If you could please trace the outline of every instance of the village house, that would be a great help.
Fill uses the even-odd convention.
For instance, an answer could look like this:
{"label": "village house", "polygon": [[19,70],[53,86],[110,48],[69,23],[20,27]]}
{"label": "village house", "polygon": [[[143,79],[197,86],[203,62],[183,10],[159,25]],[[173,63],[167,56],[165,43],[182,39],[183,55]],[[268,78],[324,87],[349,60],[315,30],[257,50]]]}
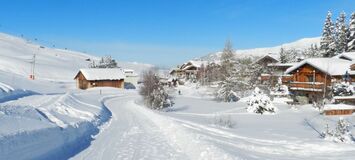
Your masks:
{"label": "village house", "polygon": [[[262,67],[263,69],[263,73],[260,74],[259,80],[260,80],[262,84],[268,83],[269,81],[274,79],[276,77],[273,77],[270,73],[271,66],[270,68],[269,65],[274,64],[279,62],[279,61],[276,57],[276,56],[270,53],[268,54],[263,56],[255,61],[252,65],[258,65]],[[277,82],[277,77],[276,80]]]}
{"label": "village house", "polygon": [[133,85],[135,88],[138,83],[139,75],[137,73],[136,74],[134,70],[130,69],[124,69],[124,73],[126,78],[124,80],[125,83],[132,85]]}
{"label": "village house", "polygon": [[301,96],[303,101],[307,100],[309,102],[317,101],[325,97],[328,97],[334,83],[339,82],[344,80],[344,75],[347,75],[348,77],[347,81],[351,82],[355,82],[355,71],[350,69],[351,66],[354,62],[347,60],[335,58],[311,58],[302,61],[287,69],[285,74],[292,74],[292,80],[287,83],[292,94],[299,97]]}
{"label": "village house", "polygon": [[268,81],[273,85],[279,82],[280,77],[283,84],[288,82],[292,80],[292,75],[288,74],[285,74],[286,70],[296,64],[298,63],[271,63],[267,65],[269,73],[265,74],[265,73],[261,75],[263,81]]}
{"label": "village house", "polygon": [[208,64],[207,61],[194,61],[192,60],[185,63],[179,67],[174,69],[171,72],[170,70],[170,75],[175,77],[178,78],[184,78],[188,79],[196,77],[198,72],[201,68],[206,66]]}
{"label": "village house", "polygon": [[123,88],[124,86],[125,75],[122,69],[114,68],[90,68],[86,69],[80,69],[78,73],[76,75],[74,79],[76,80],[77,86],[80,89],[86,89],[96,87],[108,87]]}

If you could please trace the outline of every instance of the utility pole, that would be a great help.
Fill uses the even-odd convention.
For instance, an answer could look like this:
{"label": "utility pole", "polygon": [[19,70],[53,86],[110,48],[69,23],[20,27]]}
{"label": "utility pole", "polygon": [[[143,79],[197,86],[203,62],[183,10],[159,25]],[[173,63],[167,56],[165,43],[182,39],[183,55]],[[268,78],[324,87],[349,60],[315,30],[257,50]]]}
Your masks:
{"label": "utility pole", "polygon": [[36,58],[36,54],[33,54],[33,57],[31,63],[31,70],[30,79],[34,80],[35,78],[35,68]]}

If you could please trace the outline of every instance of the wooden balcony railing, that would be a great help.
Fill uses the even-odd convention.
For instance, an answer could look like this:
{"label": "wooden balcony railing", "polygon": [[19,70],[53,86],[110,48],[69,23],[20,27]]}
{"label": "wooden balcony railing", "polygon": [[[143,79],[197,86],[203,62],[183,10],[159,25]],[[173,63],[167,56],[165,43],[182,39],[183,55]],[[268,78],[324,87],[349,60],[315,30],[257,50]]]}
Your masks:
{"label": "wooden balcony railing", "polygon": [[290,82],[289,86],[291,90],[301,90],[305,91],[322,92],[324,89],[324,83],[320,82]]}

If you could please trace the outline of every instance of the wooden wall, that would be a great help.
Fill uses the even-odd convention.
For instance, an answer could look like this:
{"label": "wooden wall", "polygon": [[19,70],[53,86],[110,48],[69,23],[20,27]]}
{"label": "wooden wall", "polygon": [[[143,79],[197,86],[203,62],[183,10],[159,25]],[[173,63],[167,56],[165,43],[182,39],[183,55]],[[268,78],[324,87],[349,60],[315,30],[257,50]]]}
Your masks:
{"label": "wooden wall", "polygon": [[80,89],[86,89],[96,87],[111,87],[120,88],[124,88],[124,80],[106,80],[94,81],[90,81],[86,80],[86,79],[82,73],[81,72],[77,75],[76,79],[77,87]]}
{"label": "wooden wall", "polygon": [[[325,73],[322,72],[311,66],[307,64],[298,69],[299,72],[298,73],[296,69],[293,73],[293,81],[298,82],[309,82],[307,75],[308,76],[312,76],[315,74],[315,82],[327,83],[325,84],[328,86],[329,86],[331,82],[331,78],[330,76],[326,76]],[[314,74],[313,72],[314,70],[315,72]]]}
{"label": "wooden wall", "polygon": [[341,109],[339,110],[327,110],[325,111],[325,115],[350,115],[355,111],[351,109]]}

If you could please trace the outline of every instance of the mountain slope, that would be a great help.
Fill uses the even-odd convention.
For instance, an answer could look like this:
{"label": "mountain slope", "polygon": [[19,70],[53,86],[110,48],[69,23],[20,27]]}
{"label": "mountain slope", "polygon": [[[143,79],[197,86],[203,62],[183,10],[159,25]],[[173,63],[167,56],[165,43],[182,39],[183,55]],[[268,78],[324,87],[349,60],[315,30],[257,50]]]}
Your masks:
{"label": "mountain slope", "polygon": [[[51,48],[44,47],[37,44],[34,44],[21,38],[2,33],[0,33],[0,70],[11,73],[28,77],[31,72],[31,64],[34,54],[36,54],[36,58],[35,75],[37,79],[56,81],[72,81],[79,68],[87,68],[90,62],[88,59],[93,60],[99,60],[98,57],[78,52],[66,50]],[[136,70],[138,73],[144,69],[152,67],[152,65],[136,63],[124,62],[118,62],[118,65],[123,68],[128,68]]]}
{"label": "mountain slope", "polygon": [[[320,41],[320,37],[316,37],[314,38],[305,38],[298,40],[294,42],[288,43],[283,44],[278,46],[266,48],[257,48],[253,49],[237,50],[236,51],[235,55],[238,57],[257,57],[265,55],[270,53],[271,54],[275,55],[277,57],[280,55],[278,54],[282,46],[285,49],[292,49],[301,50],[309,48],[312,44],[316,44],[319,46]],[[212,53],[207,55],[200,58],[201,60],[210,61],[219,60],[220,57],[222,52],[218,52],[216,53]]]}

